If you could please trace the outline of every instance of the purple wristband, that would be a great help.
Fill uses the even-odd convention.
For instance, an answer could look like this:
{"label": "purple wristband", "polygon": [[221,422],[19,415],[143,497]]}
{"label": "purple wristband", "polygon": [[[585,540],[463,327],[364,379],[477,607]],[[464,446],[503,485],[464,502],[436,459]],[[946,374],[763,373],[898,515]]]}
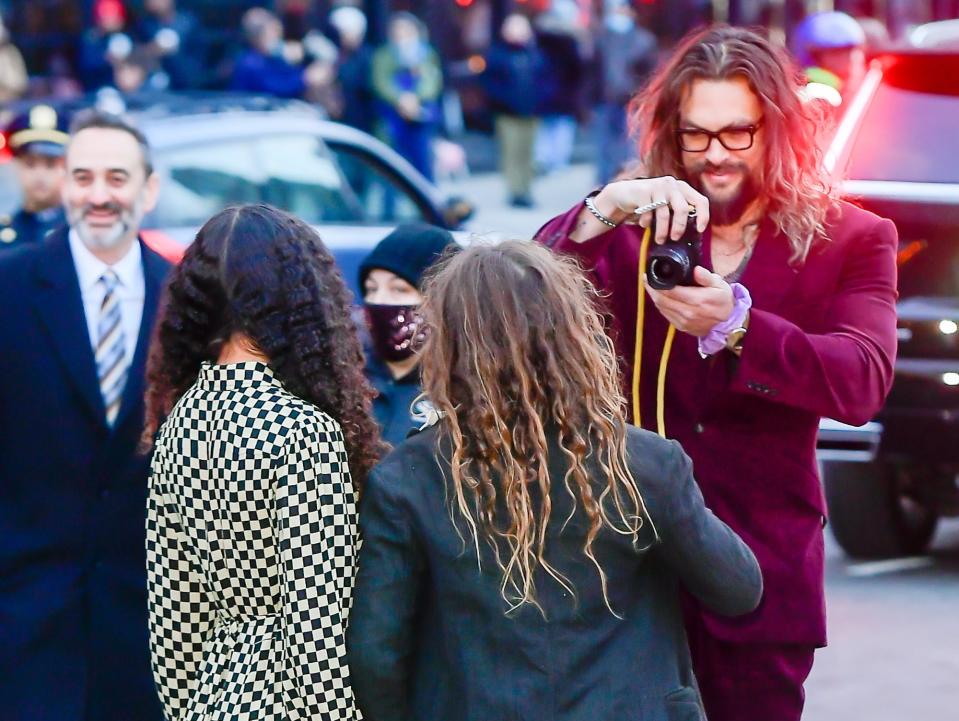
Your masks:
{"label": "purple wristband", "polygon": [[741,327],[744,322],[752,303],[750,295],[746,287],[739,283],[734,283],[730,286],[733,293],[734,305],[732,311],[726,320],[714,326],[705,337],[700,338],[698,345],[700,353],[704,358],[725,349],[727,337],[730,332]]}

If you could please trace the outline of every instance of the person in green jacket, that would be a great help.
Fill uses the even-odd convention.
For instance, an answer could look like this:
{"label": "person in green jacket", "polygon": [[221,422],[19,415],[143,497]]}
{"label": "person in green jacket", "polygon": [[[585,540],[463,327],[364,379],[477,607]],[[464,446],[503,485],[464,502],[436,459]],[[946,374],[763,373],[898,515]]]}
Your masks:
{"label": "person in green jacket", "polygon": [[400,11],[391,17],[388,27],[388,42],[374,53],[372,64],[372,84],[380,116],[379,135],[428,179],[433,180],[431,145],[440,121],[440,107],[439,100],[443,86],[442,72],[438,55],[428,41],[425,26],[412,14]]}

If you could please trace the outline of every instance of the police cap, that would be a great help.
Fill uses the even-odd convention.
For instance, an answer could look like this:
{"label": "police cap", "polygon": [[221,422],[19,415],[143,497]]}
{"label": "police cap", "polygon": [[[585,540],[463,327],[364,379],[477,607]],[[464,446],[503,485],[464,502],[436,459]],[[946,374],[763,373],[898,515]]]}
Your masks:
{"label": "police cap", "polygon": [[64,155],[69,138],[67,117],[50,105],[38,104],[15,116],[7,128],[7,142],[10,150],[14,155],[35,154],[53,157],[60,157]]}

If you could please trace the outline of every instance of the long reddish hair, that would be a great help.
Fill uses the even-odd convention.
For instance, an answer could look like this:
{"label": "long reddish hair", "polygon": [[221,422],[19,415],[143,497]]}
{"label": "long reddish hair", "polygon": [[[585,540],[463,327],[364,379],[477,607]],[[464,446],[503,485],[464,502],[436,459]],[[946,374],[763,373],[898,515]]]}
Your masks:
{"label": "long reddish hair", "polygon": [[669,60],[654,75],[645,89],[634,97],[630,107],[630,125],[633,133],[640,137],[640,155],[645,173],[650,176],[672,175],[683,179],[684,169],[676,136],[682,99],[694,80],[726,80],[744,77],[763,106],[763,130],[766,147],[762,186],[772,221],[791,243],[793,262],[803,262],[815,242],[825,237],[824,228],[827,217],[838,201],[822,163],[822,129],[827,125],[814,105],[804,104],[800,98],[800,75],[785,52],[754,31],[742,28],[719,25],[691,33],[680,42]]}

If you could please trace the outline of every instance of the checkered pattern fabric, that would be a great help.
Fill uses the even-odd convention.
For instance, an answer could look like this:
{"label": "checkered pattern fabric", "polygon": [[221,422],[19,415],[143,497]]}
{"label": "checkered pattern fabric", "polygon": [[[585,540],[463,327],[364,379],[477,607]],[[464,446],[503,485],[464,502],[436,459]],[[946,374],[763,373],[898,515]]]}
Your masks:
{"label": "checkered pattern fabric", "polygon": [[159,693],[168,721],[276,721],[357,719],[345,656],[344,640],[356,562],[357,536],[356,501],[339,424],[313,406],[285,391],[266,364],[243,363],[232,365],[203,365],[196,385],[184,395],[160,430],[152,463],[148,502],[147,543],[152,665]]}

